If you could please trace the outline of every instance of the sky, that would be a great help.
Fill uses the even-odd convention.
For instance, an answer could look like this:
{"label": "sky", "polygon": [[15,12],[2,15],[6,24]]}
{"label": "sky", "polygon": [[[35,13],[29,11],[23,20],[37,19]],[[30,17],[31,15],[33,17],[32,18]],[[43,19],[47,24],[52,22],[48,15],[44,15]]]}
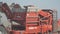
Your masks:
{"label": "sky", "polygon": [[12,3],[16,3],[22,5],[20,6],[29,5],[34,5],[40,9],[56,9],[58,13],[57,17],[58,15],[58,19],[60,19],[60,0],[0,0],[0,2],[4,2],[8,4],[9,5]]}

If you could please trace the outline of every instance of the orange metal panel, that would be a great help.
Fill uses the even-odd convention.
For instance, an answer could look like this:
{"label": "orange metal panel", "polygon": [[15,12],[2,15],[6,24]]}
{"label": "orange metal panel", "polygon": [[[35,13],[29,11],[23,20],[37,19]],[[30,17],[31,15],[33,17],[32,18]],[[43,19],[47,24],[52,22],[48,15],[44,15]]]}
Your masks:
{"label": "orange metal panel", "polygon": [[47,12],[45,12],[41,10],[40,9],[39,14],[45,17],[49,17],[51,15]]}
{"label": "orange metal panel", "polygon": [[27,17],[30,16],[38,16],[38,13],[36,12],[27,12]]}
{"label": "orange metal panel", "polygon": [[[50,30],[51,32],[52,30],[52,24],[53,18],[52,14],[48,13],[50,12],[45,12],[41,10],[37,13],[40,13],[38,14],[43,16],[42,18],[40,15],[40,22],[41,20],[40,25],[41,29],[40,29],[42,33],[43,33]],[[44,19],[46,18],[48,18],[49,19]],[[45,17],[45,18],[44,18],[44,17]]]}
{"label": "orange metal panel", "polygon": [[26,18],[26,32],[28,33],[32,33],[30,34],[40,32],[40,29],[37,23],[39,23],[38,18],[38,12],[28,12]]}

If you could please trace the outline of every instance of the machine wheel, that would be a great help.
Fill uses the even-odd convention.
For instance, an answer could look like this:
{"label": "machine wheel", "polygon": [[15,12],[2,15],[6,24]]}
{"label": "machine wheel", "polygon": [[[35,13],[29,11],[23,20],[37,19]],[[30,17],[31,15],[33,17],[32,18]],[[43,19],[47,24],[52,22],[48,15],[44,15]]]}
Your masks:
{"label": "machine wheel", "polygon": [[0,26],[0,34],[8,34],[6,30],[3,26]]}

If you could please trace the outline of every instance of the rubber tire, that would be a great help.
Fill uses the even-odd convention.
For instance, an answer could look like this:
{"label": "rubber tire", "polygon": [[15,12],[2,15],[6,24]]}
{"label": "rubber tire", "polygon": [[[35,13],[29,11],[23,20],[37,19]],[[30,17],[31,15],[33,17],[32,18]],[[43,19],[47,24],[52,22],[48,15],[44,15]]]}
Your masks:
{"label": "rubber tire", "polygon": [[0,31],[4,33],[2,34],[8,34],[6,30],[3,26],[0,26]]}

